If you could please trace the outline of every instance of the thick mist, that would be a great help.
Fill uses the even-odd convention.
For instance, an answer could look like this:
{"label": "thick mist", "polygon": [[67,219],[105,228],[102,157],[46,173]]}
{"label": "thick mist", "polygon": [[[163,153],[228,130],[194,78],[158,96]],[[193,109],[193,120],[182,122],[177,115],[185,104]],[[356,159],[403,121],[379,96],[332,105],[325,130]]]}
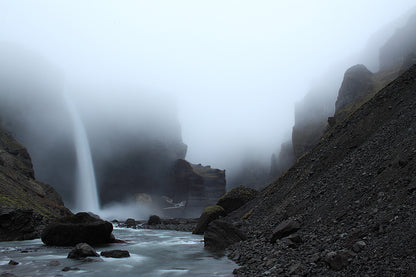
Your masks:
{"label": "thick mist", "polygon": [[[258,167],[257,173],[268,170],[272,153],[277,153],[280,145],[290,138],[295,117],[295,102],[298,107],[306,103],[323,102],[330,115],[343,72],[352,64],[368,63],[369,68],[378,68],[375,46],[387,40],[396,27],[390,27],[388,32],[380,32],[384,26],[399,26],[401,21],[394,21],[415,6],[413,1],[262,1],[89,1],[0,1],[0,14],[1,114],[4,125],[12,124],[18,138],[26,145],[33,157],[37,175],[44,176],[56,170],[52,183],[59,183],[58,192],[69,195],[73,177],[64,171],[75,167],[74,149],[71,143],[70,120],[62,99],[62,91],[67,91],[80,113],[89,137],[99,184],[111,180],[107,187],[118,181],[121,176],[106,176],[107,171],[133,166],[129,163],[121,165],[122,157],[140,155],[152,157],[150,164],[159,164],[167,157],[171,160],[184,157],[192,163],[200,163],[227,170],[227,177],[235,183],[242,182],[240,173]],[[296,118],[313,120],[314,114],[319,112],[308,106]],[[165,180],[148,179],[145,175],[146,188]],[[59,164],[50,164],[47,160],[65,155],[66,159],[59,159]],[[321,95],[304,98],[307,93],[318,89]],[[169,173],[152,168],[156,176],[164,176]],[[254,177],[253,182],[268,182],[260,177]],[[149,164],[144,161],[136,167],[143,168]],[[162,158],[154,154],[163,148]],[[127,179],[133,179],[138,176],[122,176]]]}

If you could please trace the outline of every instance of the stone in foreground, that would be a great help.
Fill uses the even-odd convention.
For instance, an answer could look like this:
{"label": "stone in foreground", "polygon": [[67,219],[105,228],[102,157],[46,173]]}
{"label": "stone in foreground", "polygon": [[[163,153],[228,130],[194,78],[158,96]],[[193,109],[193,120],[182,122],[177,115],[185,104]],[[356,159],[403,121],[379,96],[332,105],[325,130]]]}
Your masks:
{"label": "stone in foreground", "polygon": [[72,259],[82,259],[86,257],[99,257],[99,256],[96,252],[91,246],[86,243],[79,243],[71,250],[67,257],[67,258]]}
{"label": "stone in foreground", "polygon": [[110,222],[95,218],[87,213],[79,213],[77,214],[59,219],[46,227],[42,233],[41,238],[46,245],[53,246],[73,246],[79,243],[87,243],[91,245],[94,245],[114,242],[114,237],[112,234],[113,227]]}

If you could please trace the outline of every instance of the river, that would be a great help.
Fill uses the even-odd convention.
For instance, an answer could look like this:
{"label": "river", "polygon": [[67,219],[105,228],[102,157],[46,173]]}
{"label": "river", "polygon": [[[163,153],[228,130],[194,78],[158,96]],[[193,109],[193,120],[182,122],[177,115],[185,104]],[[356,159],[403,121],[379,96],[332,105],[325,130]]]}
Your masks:
{"label": "river", "polygon": [[[105,245],[95,247],[97,254],[105,250],[120,249],[129,251],[131,257],[118,259],[101,257],[102,261],[94,262],[89,262],[67,259],[67,255],[72,247],[46,247],[40,239],[22,241],[0,242],[0,273],[11,273],[17,276],[119,276],[132,276],[232,276],[233,269],[237,267],[235,263],[223,256],[221,257],[203,248],[203,236],[193,235],[191,233],[165,230],[115,228],[113,232],[116,237],[126,241],[126,243]],[[79,270],[61,271],[65,267],[79,268]],[[10,260],[18,261],[19,265],[8,265]]]}

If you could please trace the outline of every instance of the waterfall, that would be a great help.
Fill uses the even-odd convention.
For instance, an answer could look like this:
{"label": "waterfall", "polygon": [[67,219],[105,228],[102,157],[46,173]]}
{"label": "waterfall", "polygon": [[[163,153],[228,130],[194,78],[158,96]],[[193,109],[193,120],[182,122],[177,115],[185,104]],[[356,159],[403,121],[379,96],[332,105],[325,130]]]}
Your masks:
{"label": "waterfall", "polygon": [[77,168],[76,193],[76,209],[82,211],[88,211],[97,213],[99,210],[99,202],[92,158],[91,156],[91,152],[85,127],[77,110],[74,104],[66,92],[64,95],[67,106],[72,120],[74,140],[76,152]]}

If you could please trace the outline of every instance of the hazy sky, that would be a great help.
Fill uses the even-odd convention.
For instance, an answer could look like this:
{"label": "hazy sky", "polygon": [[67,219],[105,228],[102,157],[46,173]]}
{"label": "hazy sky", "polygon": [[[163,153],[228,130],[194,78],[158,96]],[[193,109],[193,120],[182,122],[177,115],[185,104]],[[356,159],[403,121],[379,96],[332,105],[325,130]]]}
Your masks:
{"label": "hazy sky", "polygon": [[[0,0],[0,42],[14,43],[43,56],[64,73],[66,82],[78,86],[84,84],[90,88],[89,96],[99,97],[102,88],[129,87],[128,93],[152,92],[170,97],[177,106],[184,141],[188,146],[188,160],[223,168],[246,150],[270,157],[271,153],[278,149],[283,139],[289,137],[293,123],[294,103],[300,100],[307,92],[314,80],[326,72],[331,64],[341,61],[349,65],[359,62],[353,59],[344,61],[363,49],[371,35],[383,26],[403,14],[415,5],[414,0],[340,1],[334,0],[276,1],[244,1],[240,0],[202,1],[193,0],[139,1],[87,1]],[[114,99],[127,92],[120,89]]]}

